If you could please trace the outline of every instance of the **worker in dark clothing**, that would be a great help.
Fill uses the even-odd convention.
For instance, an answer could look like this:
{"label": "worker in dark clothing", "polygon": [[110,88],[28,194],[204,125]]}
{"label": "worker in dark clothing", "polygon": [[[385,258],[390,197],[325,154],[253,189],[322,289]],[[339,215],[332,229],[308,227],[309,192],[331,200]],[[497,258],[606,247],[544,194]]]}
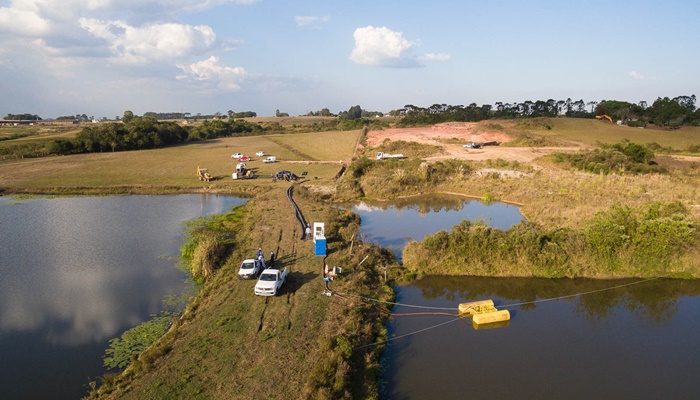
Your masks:
{"label": "worker in dark clothing", "polygon": [[274,268],[275,255],[274,252],[270,252],[269,264],[270,268]]}

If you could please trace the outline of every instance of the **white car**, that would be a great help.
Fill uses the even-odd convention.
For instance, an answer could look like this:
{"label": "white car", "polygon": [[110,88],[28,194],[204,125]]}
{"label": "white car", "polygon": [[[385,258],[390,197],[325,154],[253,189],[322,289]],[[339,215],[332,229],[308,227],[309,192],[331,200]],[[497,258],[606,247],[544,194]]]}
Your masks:
{"label": "white car", "polygon": [[263,159],[263,162],[266,163],[272,163],[276,162],[276,157],[274,156],[268,156],[267,158]]}
{"label": "white car", "polygon": [[263,151],[259,151],[255,153],[256,156],[261,157],[265,156],[265,152]]}
{"label": "white car", "polygon": [[280,270],[269,268],[271,269],[265,269],[261,274],[255,288],[255,295],[268,296],[275,296],[278,292],[285,281],[287,273],[287,269]]}
{"label": "white car", "polygon": [[233,159],[239,159],[244,156],[242,153],[235,153],[230,157]]}
{"label": "white car", "polygon": [[264,261],[257,259],[245,259],[241,264],[238,274],[239,278],[244,279],[252,279],[256,278],[261,271],[265,268]]}

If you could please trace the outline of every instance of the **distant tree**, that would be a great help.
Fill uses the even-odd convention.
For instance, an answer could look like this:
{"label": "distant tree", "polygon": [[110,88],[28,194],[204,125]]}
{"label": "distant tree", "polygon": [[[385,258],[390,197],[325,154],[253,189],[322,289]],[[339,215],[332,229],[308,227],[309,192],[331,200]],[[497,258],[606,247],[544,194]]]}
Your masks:
{"label": "distant tree", "polygon": [[126,111],[125,111],[122,118],[122,122],[126,123],[130,123],[135,117],[134,113],[132,111],[128,110]]}
{"label": "distant tree", "polygon": [[362,117],[362,108],[358,105],[354,106],[353,106],[348,110],[346,118],[350,120],[358,119]]}
{"label": "distant tree", "polygon": [[690,96],[679,96],[672,99],[677,102],[682,106],[686,108],[691,112],[695,111],[695,107],[696,97],[694,94]]}
{"label": "distant tree", "polygon": [[25,114],[7,114],[4,119],[9,120],[42,120],[42,118],[35,114],[23,113]]}
{"label": "distant tree", "polygon": [[661,98],[659,97],[646,111],[651,121],[657,125],[666,125],[677,126],[683,124],[685,121],[690,119],[692,112],[687,106],[689,105],[684,98],[685,106],[675,99],[678,98],[671,99],[668,97]]}
{"label": "distant tree", "polygon": [[595,109],[598,104],[598,102],[596,101],[590,101],[589,100],[588,105],[591,106],[591,113],[594,113],[595,111]]}

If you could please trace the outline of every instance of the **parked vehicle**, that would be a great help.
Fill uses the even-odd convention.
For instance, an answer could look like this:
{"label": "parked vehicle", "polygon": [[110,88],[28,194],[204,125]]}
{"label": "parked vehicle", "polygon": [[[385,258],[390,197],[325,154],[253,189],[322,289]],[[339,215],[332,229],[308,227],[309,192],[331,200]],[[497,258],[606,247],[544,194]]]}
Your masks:
{"label": "parked vehicle", "polygon": [[280,180],[284,180],[288,181],[293,180],[297,180],[298,176],[292,172],[287,170],[283,170],[278,172],[275,176],[276,179]]}
{"label": "parked vehicle", "polygon": [[286,279],[287,274],[287,270],[286,268],[282,270],[272,269],[265,269],[261,274],[255,288],[255,294],[263,296],[276,296]]}
{"label": "parked vehicle", "polygon": [[263,162],[266,163],[272,163],[276,162],[276,157],[274,156],[268,156],[267,158],[263,159]]}
{"label": "parked vehicle", "polygon": [[240,157],[238,160],[242,162],[246,162],[251,160],[250,157],[243,155],[245,156]]}
{"label": "parked vehicle", "polygon": [[382,152],[378,152],[376,158],[378,160],[380,160],[392,158],[404,158],[406,157],[402,154],[390,154]]}
{"label": "parked vehicle", "polygon": [[245,259],[241,264],[238,274],[239,278],[244,279],[252,279],[256,278],[265,267],[264,262],[258,259]]}
{"label": "parked vehicle", "polygon": [[230,157],[233,159],[239,159],[245,156],[241,153],[235,153]]}
{"label": "parked vehicle", "polygon": [[477,149],[481,147],[481,144],[473,142],[468,142],[467,144],[463,145],[464,148],[468,148]]}
{"label": "parked vehicle", "polygon": [[263,151],[259,151],[255,153],[256,156],[261,157],[265,156],[265,152]]}

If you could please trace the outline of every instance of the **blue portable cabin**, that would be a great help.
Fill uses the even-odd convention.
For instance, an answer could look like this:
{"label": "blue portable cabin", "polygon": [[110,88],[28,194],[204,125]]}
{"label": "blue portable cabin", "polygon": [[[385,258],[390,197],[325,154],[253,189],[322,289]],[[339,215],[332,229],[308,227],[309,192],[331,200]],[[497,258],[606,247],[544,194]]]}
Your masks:
{"label": "blue portable cabin", "polygon": [[313,225],[314,252],[316,256],[326,256],[327,251],[326,250],[325,225],[324,223],[319,222],[315,222]]}

